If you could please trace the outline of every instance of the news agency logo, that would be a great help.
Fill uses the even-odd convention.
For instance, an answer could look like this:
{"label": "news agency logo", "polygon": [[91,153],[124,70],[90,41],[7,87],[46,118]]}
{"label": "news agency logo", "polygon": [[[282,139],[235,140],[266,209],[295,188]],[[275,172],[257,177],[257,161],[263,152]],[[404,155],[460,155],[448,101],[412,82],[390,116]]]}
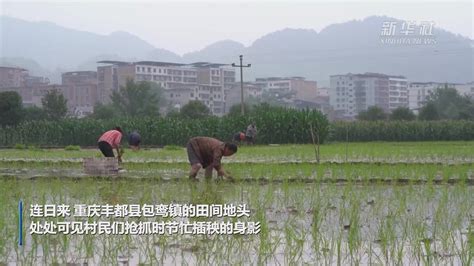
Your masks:
{"label": "news agency logo", "polygon": [[394,45],[432,45],[437,44],[436,37],[434,33],[434,27],[435,23],[432,21],[422,21],[418,23],[415,21],[386,21],[382,23],[382,27],[380,37],[381,44]]}

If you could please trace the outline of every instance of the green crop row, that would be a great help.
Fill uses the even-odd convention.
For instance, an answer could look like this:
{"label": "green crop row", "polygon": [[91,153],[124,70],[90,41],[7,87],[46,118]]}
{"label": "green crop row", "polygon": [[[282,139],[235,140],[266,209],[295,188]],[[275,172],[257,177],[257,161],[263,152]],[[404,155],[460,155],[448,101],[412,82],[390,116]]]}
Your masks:
{"label": "green crop row", "polygon": [[329,141],[349,141],[353,142],[376,141],[429,141],[474,140],[474,121],[376,121],[334,122],[330,124],[324,115],[317,111],[276,108],[268,109],[262,108],[245,117],[240,116],[212,117],[197,119],[167,118],[145,118],[135,119],[129,118],[112,120],[68,119],[57,122],[47,121],[31,121],[22,123],[14,127],[6,127],[0,128],[0,146],[7,147],[13,147],[17,144],[48,146],[66,146],[70,145],[93,146],[102,133],[116,126],[121,126],[126,133],[136,130],[142,135],[144,145],[183,145],[193,136],[210,136],[226,141],[231,141],[233,134],[244,130],[252,122],[256,123],[258,129],[257,144],[312,143],[313,139],[310,131],[312,127],[316,139],[319,132],[320,142]]}
{"label": "green crop row", "polygon": [[335,141],[355,141],[359,142],[370,141],[442,141],[465,140],[474,140],[474,121],[444,120],[446,121],[366,121],[344,122],[335,122],[331,123],[331,127],[330,140]]}
{"label": "green crop row", "polygon": [[296,110],[281,108],[272,108],[271,111],[263,108],[249,116],[210,117],[201,119],[164,118],[147,118],[133,119],[129,118],[113,120],[68,119],[57,122],[45,121],[31,121],[22,123],[14,127],[8,127],[0,128],[0,146],[13,146],[18,143],[48,146],[66,146],[70,145],[91,146],[95,144],[102,133],[119,125],[126,133],[136,130],[141,134],[144,145],[185,145],[189,138],[196,136],[210,136],[226,141],[231,141],[234,134],[240,131],[244,131],[251,122],[255,122],[258,130],[257,142],[261,144],[276,143],[312,143],[310,128],[313,128],[314,135],[319,134],[321,143],[326,139],[329,128],[329,123],[325,116],[318,111],[308,110]]}

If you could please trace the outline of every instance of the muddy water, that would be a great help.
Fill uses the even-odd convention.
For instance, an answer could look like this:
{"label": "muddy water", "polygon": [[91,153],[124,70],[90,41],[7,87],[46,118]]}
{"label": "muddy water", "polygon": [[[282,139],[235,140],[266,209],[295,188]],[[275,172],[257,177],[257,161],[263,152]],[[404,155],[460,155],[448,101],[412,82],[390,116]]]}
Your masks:
{"label": "muddy water", "polygon": [[[0,222],[3,234],[0,243],[0,264],[49,264],[53,263],[77,265],[86,263],[90,265],[187,264],[233,265],[238,264],[270,264],[274,265],[315,264],[450,264],[459,265],[468,263],[474,237],[472,231],[474,215],[474,188],[463,184],[449,185],[375,185],[367,186],[346,184],[296,183],[232,183],[217,181],[190,182],[178,176],[185,176],[185,171],[177,170],[160,173],[160,179],[101,179],[84,177],[80,170],[70,169],[53,173],[51,169],[39,169],[34,172],[19,169],[8,173],[3,170],[2,175],[16,177],[0,180],[0,210],[2,214]],[[133,236],[111,235],[30,235],[28,229],[32,220],[29,216],[29,204],[173,204],[247,204],[251,212],[250,217],[241,219],[262,223],[260,234],[240,236],[204,235],[147,235]],[[25,202],[25,235],[23,247],[17,247],[17,205],[20,198]],[[146,218],[128,218],[137,221],[164,221],[162,217]],[[82,178],[48,178],[48,175],[76,177]],[[129,175],[139,177],[144,173],[131,171]],[[193,218],[174,218],[180,221],[195,221]],[[203,221],[220,221],[220,218],[207,218]],[[166,182],[164,175],[177,182]]]}

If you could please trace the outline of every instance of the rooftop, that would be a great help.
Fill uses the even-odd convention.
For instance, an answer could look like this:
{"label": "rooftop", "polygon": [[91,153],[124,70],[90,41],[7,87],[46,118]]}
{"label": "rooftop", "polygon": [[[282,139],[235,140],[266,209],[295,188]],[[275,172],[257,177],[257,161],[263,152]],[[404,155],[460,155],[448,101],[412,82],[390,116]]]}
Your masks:
{"label": "rooftop", "polygon": [[66,75],[78,75],[82,74],[89,75],[94,75],[98,73],[95,71],[72,71],[70,72],[65,72],[61,74]]}
{"label": "rooftop", "polygon": [[121,65],[130,65],[134,63],[129,62],[120,61],[106,60],[102,60],[104,61],[99,61],[96,63],[104,64]]}
{"label": "rooftop", "polygon": [[228,64],[217,63],[203,62],[197,62],[189,64],[189,65],[196,67],[204,67],[217,68],[223,66],[230,65]]}
{"label": "rooftop", "polygon": [[330,77],[347,76],[352,76],[364,78],[395,78],[406,79],[406,77],[399,75],[389,75],[380,73],[376,73],[366,72],[367,73],[359,74],[354,74],[350,73],[344,74],[331,75]]}
{"label": "rooftop", "polygon": [[27,69],[22,68],[18,67],[2,66],[0,66],[0,69],[9,69],[16,70],[27,71]]}
{"label": "rooftop", "polygon": [[140,62],[135,62],[134,64],[139,65],[143,65],[160,66],[183,66],[186,64],[176,63],[167,62],[151,61],[138,61]]}
{"label": "rooftop", "polygon": [[272,77],[260,78],[256,78],[256,81],[276,81],[293,80],[305,80],[305,78],[304,77],[294,76],[292,77]]}
{"label": "rooftop", "polygon": [[196,62],[188,64],[178,63],[169,62],[153,61],[146,61],[128,62],[120,61],[102,60],[104,61],[99,61],[96,63],[102,64],[123,65],[140,65],[161,66],[187,66],[207,68],[217,68],[223,66],[230,65],[228,64],[215,63],[205,62]]}

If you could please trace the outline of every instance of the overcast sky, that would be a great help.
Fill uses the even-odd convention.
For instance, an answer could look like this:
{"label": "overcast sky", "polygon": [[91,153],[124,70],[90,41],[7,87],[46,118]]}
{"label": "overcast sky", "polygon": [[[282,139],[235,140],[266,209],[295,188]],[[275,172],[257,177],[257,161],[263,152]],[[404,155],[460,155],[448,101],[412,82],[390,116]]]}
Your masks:
{"label": "overcast sky", "polygon": [[359,1],[355,0],[337,1],[270,1],[266,0],[244,1],[226,0],[214,1],[125,1],[109,0],[95,1],[85,0],[73,2],[69,1],[25,1],[21,0],[11,1],[0,0],[0,14],[32,21],[49,21],[65,27],[102,34],[108,34],[115,31],[124,31],[129,32],[159,48],[163,48],[181,54],[201,49],[213,42],[226,39],[231,39],[242,43],[247,46],[260,37],[268,33],[285,28],[304,28],[319,31],[328,25],[355,19],[361,19],[373,15],[386,15],[404,20],[421,21],[434,21],[436,26],[473,39],[473,5],[471,1],[425,1],[421,0],[405,1]]}

